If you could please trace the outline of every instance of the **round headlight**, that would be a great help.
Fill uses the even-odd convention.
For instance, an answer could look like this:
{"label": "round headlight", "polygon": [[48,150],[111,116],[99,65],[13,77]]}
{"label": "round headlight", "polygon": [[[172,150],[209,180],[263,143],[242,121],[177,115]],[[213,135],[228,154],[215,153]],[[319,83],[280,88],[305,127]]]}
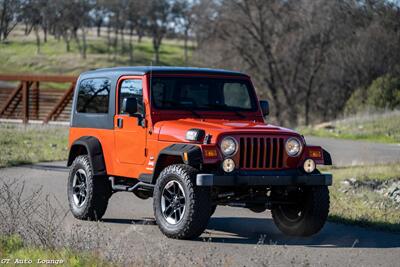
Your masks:
{"label": "round headlight", "polygon": [[222,153],[226,156],[231,156],[236,153],[238,147],[237,142],[234,138],[231,137],[227,137],[223,139],[221,143],[221,149]]}
{"label": "round headlight", "polygon": [[286,142],[286,146],[285,144],[287,154],[292,157],[297,156],[301,153],[302,147],[302,145],[300,141],[296,138],[289,138]]}
{"label": "round headlight", "polygon": [[229,158],[228,158],[223,161],[222,166],[223,170],[228,173],[233,171],[235,168],[235,164],[233,160]]}
{"label": "round headlight", "polygon": [[315,170],[316,166],[315,161],[311,159],[308,159],[304,161],[303,167],[305,171],[305,172],[310,173],[311,173]]}

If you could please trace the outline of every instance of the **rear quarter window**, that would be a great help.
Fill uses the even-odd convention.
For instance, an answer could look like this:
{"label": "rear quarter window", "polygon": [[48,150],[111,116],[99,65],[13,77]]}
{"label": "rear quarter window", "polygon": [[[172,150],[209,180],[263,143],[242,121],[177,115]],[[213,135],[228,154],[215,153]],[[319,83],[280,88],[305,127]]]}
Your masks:
{"label": "rear quarter window", "polygon": [[110,79],[100,78],[95,78],[91,79],[86,79],[82,81],[79,86],[77,104],[77,112],[82,113],[108,113],[109,99],[111,84]]}

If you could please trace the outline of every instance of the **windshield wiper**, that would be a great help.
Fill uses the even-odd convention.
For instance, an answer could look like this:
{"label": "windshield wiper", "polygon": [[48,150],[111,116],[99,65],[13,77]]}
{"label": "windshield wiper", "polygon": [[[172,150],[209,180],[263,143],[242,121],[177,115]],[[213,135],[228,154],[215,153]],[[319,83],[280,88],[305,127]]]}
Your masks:
{"label": "windshield wiper", "polygon": [[224,111],[229,111],[233,112],[238,116],[242,118],[246,118],[246,116],[234,108],[232,107],[230,107],[225,104],[208,104],[207,107],[222,108],[221,110]]}
{"label": "windshield wiper", "polygon": [[233,108],[231,108],[226,110],[234,112],[237,116],[238,116],[242,118],[246,118],[246,116],[237,110]]}
{"label": "windshield wiper", "polygon": [[182,105],[180,102],[171,100],[163,100],[164,103],[168,103],[174,105],[178,107],[183,107],[183,109],[181,110],[188,111],[189,111],[194,115],[199,118],[203,117],[198,113],[192,109],[188,108],[188,106]]}
{"label": "windshield wiper", "polygon": [[202,117],[200,114],[195,111],[191,109],[184,109],[185,111],[189,111],[197,117],[200,118]]}

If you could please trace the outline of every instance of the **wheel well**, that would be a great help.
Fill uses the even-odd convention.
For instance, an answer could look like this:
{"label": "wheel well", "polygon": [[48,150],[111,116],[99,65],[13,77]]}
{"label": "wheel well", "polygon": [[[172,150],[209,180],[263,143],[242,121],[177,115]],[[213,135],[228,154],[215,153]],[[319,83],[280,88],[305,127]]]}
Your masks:
{"label": "wheel well", "polygon": [[171,155],[163,154],[161,155],[160,155],[157,161],[153,176],[153,184],[155,183],[159,175],[164,168],[170,165],[177,164],[182,164],[184,163],[181,156],[175,155]]}
{"label": "wheel well", "polygon": [[96,137],[90,136],[82,136],[73,143],[70,150],[67,166],[71,165],[77,156],[84,155],[88,155],[95,175],[105,175],[107,174],[105,162],[104,157],[102,150],[102,146],[100,142]]}
{"label": "wheel well", "polygon": [[88,153],[86,146],[78,144],[76,144],[71,147],[69,154],[67,166],[69,166],[72,164],[76,157],[77,157],[81,155],[87,155]]}
{"label": "wheel well", "polygon": [[153,173],[151,181],[154,185],[162,170],[166,167],[170,165],[177,164],[186,164],[198,168],[202,161],[202,153],[200,148],[198,145],[186,144],[173,144],[160,151]]}

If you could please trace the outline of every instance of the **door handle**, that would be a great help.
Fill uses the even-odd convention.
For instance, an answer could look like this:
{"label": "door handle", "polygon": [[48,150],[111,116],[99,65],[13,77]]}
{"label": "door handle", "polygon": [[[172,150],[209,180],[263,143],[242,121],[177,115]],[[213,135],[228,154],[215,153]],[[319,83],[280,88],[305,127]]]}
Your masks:
{"label": "door handle", "polygon": [[121,118],[117,118],[117,127],[119,128],[123,128],[123,119]]}

